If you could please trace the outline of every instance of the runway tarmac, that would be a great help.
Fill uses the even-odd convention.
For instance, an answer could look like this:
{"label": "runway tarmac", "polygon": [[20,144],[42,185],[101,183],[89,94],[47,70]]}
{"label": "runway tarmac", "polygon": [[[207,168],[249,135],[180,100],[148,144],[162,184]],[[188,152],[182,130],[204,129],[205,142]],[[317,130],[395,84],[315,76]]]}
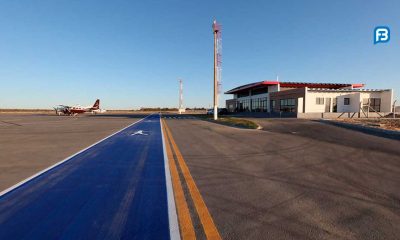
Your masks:
{"label": "runway tarmac", "polygon": [[0,191],[1,191],[30,176],[75,153],[101,139],[126,126],[134,121],[143,117],[143,115],[100,115],[96,116],[90,115],[80,115],[76,117],[41,114],[0,114]]}
{"label": "runway tarmac", "polygon": [[168,202],[174,198],[167,198],[167,189],[161,128],[158,114],[149,116],[112,136],[104,140],[51,169],[17,187],[0,194],[0,239],[169,239],[171,226],[169,205],[175,205]]}

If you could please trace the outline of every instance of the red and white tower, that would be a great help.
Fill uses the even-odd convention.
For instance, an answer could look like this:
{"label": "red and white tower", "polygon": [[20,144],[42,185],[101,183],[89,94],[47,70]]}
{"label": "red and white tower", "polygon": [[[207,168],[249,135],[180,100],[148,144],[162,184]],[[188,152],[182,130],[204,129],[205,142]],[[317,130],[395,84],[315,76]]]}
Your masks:
{"label": "red and white tower", "polygon": [[215,19],[212,25],[212,26],[214,38],[214,97],[213,101],[214,105],[214,120],[218,120],[218,96],[221,85],[221,66],[222,60],[221,62],[222,52],[221,25],[216,22],[216,20]]}

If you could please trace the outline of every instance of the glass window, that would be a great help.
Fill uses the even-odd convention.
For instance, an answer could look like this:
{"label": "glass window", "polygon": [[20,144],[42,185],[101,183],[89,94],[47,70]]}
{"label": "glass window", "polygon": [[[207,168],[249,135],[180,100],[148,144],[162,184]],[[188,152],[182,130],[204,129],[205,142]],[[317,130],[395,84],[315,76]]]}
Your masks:
{"label": "glass window", "polygon": [[262,98],[261,101],[261,106],[260,106],[262,111],[265,112],[267,111],[267,98]]}
{"label": "glass window", "polygon": [[296,103],[295,99],[281,99],[280,102],[280,111],[287,112],[296,112]]}
{"label": "glass window", "polygon": [[344,98],[344,105],[350,105],[350,98]]}
{"label": "glass window", "polygon": [[380,112],[381,99],[379,98],[371,98],[370,101],[371,99],[370,104],[370,106],[374,111],[379,112]]}
{"label": "glass window", "polygon": [[267,98],[265,97],[261,98],[256,98],[244,100],[239,100],[239,102],[243,103],[243,107],[242,111],[262,112],[263,112],[267,110],[267,105],[266,107],[267,102]]}
{"label": "glass window", "polygon": [[274,112],[275,110],[276,103],[275,100],[271,100],[270,105],[271,103],[271,111]]}
{"label": "glass window", "polygon": [[318,97],[316,99],[316,104],[319,105],[323,105],[324,103],[324,98]]}
{"label": "glass window", "polygon": [[366,111],[371,111],[380,112],[381,99],[379,98],[364,98],[363,101],[363,110]]}

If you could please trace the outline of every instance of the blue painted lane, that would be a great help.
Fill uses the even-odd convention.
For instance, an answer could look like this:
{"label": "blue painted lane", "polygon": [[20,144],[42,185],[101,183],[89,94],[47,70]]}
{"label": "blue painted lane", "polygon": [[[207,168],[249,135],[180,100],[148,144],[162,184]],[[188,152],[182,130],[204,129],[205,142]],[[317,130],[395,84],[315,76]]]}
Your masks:
{"label": "blue painted lane", "polygon": [[[0,197],[0,239],[170,239],[169,230],[167,197],[162,140],[159,115],[152,115],[77,155],[65,162]],[[141,130],[141,134],[134,134]]]}

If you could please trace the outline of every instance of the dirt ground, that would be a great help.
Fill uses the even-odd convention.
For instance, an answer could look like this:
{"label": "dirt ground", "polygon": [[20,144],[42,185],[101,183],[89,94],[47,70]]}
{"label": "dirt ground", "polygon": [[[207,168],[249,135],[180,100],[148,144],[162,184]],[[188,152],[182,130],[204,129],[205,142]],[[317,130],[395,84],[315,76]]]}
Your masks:
{"label": "dirt ground", "polygon": [[358,124],[366,126],[376,127],[384,129],[400,131],[400,118],[394,118],[396,119],[390,118],[376,118],[372,119],[338,119],[336,120],[341,121],[349,123]]}

